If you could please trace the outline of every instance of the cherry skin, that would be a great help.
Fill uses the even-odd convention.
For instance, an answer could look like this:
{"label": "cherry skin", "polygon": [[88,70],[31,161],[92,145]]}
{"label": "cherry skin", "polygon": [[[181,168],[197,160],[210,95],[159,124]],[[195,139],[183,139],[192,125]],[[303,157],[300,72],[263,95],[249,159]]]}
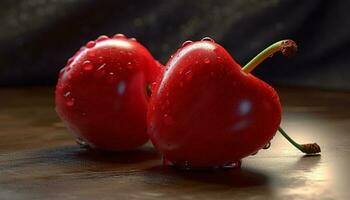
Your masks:
{"label": "cherry skin", "polygon": [[281,107],[277,93],[272,87],[250,74],[244,72],[241,68],[223,47],[211,40],[207,39],[197,42],[187,43],[173,55],[166,65],[166,70],[162,78],[158,80],[153,88],[148,110],[148,131],[151,140],[155,147],[162,153],[166,160],[177,166],[185,166],[195,168],[202,168],[222,166],[232,163],[238,163],[241,159],[254,153],[268,144],[275,134],[281,121]]}
{"label": "cherry skin", "polygon": [[159,71],[159,66],[146,48],[133,39],[128,39],[124,35],[118,34],[112,38],[105,36],[100,37],[95,41],[90,41],[75,54],[72,58],[68,60],[66,67],[61,70],[58,82],[56,88],[56,111],[65,124],[75,136],[91,147],[104,150],[131,150],[147,142],[148,138],[146,131],[147,129],[146,117],[148,101],[148,97],[146,91],[147,84],[153,82]]}

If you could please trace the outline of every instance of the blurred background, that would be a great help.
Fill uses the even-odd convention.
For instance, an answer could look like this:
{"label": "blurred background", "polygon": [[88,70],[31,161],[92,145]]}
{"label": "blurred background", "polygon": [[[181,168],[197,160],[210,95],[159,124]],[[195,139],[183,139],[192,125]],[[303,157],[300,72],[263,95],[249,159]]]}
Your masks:
{"label": "blurred background", "polygon": [[130,0],[126,1],[90,0],[0,0],[0,86],[55,85],[58,72],[65,64],[67,59],[73,55],[78,49],[88,41],[95,39],[100,35],[112,36],[116,33],[122,33],[130,37],[134,37],[150,50],[154,57],[164,64],[173,52],[186,40],[199,40],[208,35],[227,49],[238,63],[243,65],[264,48],[277,40],[288,38],[294,39],[299,45],[298,55],[291,59],[287,59],[280,55],[276,55],[262,64],[254,73],[268,83],[281,86],[302,86],[341,90],[350,90],[350,13],[350,1],[335,0],[331,1],[315,0],[311,1],[289,0],[215,0],[187,1],[183,0],[171,1],[152,0],[144,1]]}

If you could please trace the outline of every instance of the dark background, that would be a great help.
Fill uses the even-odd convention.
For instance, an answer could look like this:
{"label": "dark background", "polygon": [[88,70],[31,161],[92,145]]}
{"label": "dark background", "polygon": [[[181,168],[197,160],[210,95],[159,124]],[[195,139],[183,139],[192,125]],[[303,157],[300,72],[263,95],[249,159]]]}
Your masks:
{"label": "dark background", "polygon": [[306,1],[296,0],[240,0],[162,1],[158,0],[140,1],[133,0],[125,1],[87,0],[1,0],[0,8],[0,86],[47,85],[54,85],[57,79],[57,73],[65,64],[67,59],[73,55],[81,46],[103,34],[111,36],[117,33],[123,33],[130,37],[134,37],[149,49],[155,58],[165,63],[172,53],[186,40],[199,40],[206,36],[210,36],[227,49],[236,60],[243,65],[264,48],[277,40],[288,38],[294,39],[299,45],[298,55],[291,59],[287,59],[280,55],[275,56],[265,62],[254,72],[257,76],[274,85],[302,86],[350,90],[350,53],[350,1],[338,0],[327,1],[315,0]]}

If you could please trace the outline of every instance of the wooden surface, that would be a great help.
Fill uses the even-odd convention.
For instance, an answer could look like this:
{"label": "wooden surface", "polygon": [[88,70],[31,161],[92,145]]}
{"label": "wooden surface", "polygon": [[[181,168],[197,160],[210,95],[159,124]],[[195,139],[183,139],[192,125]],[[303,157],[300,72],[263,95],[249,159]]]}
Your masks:
{"label": "wooden surface", "polygon": [[109,154],[87,151],[78,147],[56,115],[54,109],[52,88],[19,88],[15,89],[0,89],[0,199],[128,199],[314,199],[350,199],[350,180],[349,169],[350,163],[350,93],[319,91],[307,89],[279,89],[284,112],[282,126],[300,142],[318,142],[322,149],[322,156],[305,157],[290,145],[278,134],[274,137],[270,149],[261,151],[256,155],[244,159],[241,170],[206,172],[188,172],[180,171],[170,168],[162,168],[160,158],[149,144],[134,152]]}

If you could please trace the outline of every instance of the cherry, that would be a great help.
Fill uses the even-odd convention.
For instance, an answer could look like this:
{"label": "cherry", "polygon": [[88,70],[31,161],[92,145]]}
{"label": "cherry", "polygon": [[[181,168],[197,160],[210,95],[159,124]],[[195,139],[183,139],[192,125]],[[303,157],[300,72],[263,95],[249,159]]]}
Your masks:
{"label": "cherry", "polygon": [[153,89],[149,105],[148,120],[148,132],[152,142],[163,155],[166,162],[185,169],[192,168],[223,167],[227,166],[238,167],[241,159],[255,153],[260,149],[269,147],[269,142],[278,130],[283,130],[279,127],[281,120],[281,106],[278,95],[274,89],[266,83],[249,73],[253,69],[264,59],[273,53],[280,51],[289,56],[295,49],[292,43],[285,41],[277,43],[260,54],[256,57],[242,69],[224,48],[209,38],[205,38],[201,41],[193,42],[185,42],[181,49],[176,52],[168,62],[163,77],[157,81]]}
{"label": "cherry", "polygon": [[154,59],[145,47],[144,47],[134,39],[129,39],[120,33],[111,38],[105,36],[101,36],[95,41],[90,41],[76,53],[73,57],[69,59],[66,66],[61,70],[56,88],[56,111],[60,117],[72,133],[78,138],[77,142],[82,145],[105,150],[128,150],[133,149],[145,143],[148,139],[146,131],[147,127],[146,118],[148,99],[146,88],[147,84],[153,82],[160,70],[160,66]]}

